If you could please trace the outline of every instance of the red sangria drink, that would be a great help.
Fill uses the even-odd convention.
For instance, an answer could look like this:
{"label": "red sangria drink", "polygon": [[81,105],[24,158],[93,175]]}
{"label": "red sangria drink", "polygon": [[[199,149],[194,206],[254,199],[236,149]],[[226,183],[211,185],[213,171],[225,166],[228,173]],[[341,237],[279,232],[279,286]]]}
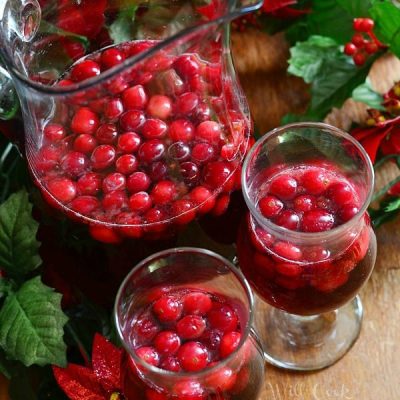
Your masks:
{"label": "red sangria drink", "polygon": [[132,270],[122,285],[116,300],[115,315],[118,332],[130,358],[124,380],[130,397],[140,400],[178,400],[257,399],[264,379],[264,364],[263,353],[254,332],[251,328],[253,311],[253,299],[248,285],[239,271],[225,259],[209,251],[193,248],[179,248],[159,253],[145,260]]}
{"label": "red sangria drink", "polygon": [[[252,127],[245,99],[236,78],[230,54],[228,25],[221,24],[222,18],[233,19],[228,1],[216,1],[204,8],[195,1],[173,1],[167,15],[160,17],[148,2],[135,2],[134,27],[122,36],[131,36],[132,40],[116,40],[114,30],[108,26],[110,34],[104,38],[92,39],[88,51],[74,54],[71,62],[34,59],[39,70],[46,61],[48,69],[32,72],[35,87],[46,90],[48,97],[35,93],[30,95],[35,101],[30,110],[35,116],[34,123],[27,124],[26,152],[32,174],[44,197],[50,204],[72,218],[89,225],[92,236],[100,241],[114,243],[126,238],[158,238],[172,235],[197,217],[210,213],[217,215],[223,214],[228,206],[231,192],[240,188],[241,163],[249,147]],[[36,55],[65,51],[49,39],[42,41]],[[104,23],[119,23],[114,9],[108,13]],[[242,11],[247,12],[260,5],[262,1],[252,1]]]}
{"label": "red sangria drink", "polygon": [[[241,269],[258,295],[273,308],[255,322],[262,336],[266,357],[274,364],[285,368],[308,370],[322,368],[331,364],[343,355],[354,342],[359,333],[362,313],[361,303],[356,295],[371,274],[376,256],[376,241],[367,211],[373,188],[373,170],[369,158],[358,142],[344,132],[324,124],[305,123],[290,125],[272,131],[259,140],[246,159],[243,172],[243,192],[250,211],[242,223],[237,240],[237,254]],[[285,353],[282,341],[290,342],[289,350]]]}

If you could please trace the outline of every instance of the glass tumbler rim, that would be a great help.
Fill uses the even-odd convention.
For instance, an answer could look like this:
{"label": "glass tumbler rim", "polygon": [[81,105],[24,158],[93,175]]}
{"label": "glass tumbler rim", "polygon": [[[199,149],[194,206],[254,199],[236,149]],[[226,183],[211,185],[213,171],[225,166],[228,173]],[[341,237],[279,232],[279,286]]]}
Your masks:
{"label": "glass tumbler rim", "polygon": [[[207,249],[194,247],[177,247],[160,251],[147,257],[135,265],[124,279],[119,288],[117,293],[113,311],[114,315],[114,323],[117,331],[118,337],[127,353],[132,356],[135,362],[153,373],[176,378],[187,378],[200,379],[218,370],[228,364],[237,354],[241,350],[247,339],[253,331],[254,307],[254,296],[250,285],[240,269],[227,259],[219,254],[213,251]],[[168,371],[151,365],[145,362],[136,355],[126,343],[119,323],[118,309],[123,292],[129,281],[133,275],[151,261],[157,259],[164,257],[168,255],[179,253],[197,253],[214,258],[222,262],[235,276],[243,287],[249,302],[249,306],[248,319],[245,328],[241,333],[241,338],[238,346],[231,354],[211,367],[207,367],[202,370],[194,372],[178,372]]]}
{"label": "glass tumbler rim", "polygon": [[[278,127],[268,132],[257,140],[245,158],[243,165],[241,178],[243,195],[247,206],[251,214],[261,225],[265,227],[278,237],[282,238],[286,241],[295,240],[313,244],[322,240],[332,240],[339,237],[354,225],[355,221],[360,220],[366,212],[372,199],[374,188],[374,172],[373,165],[367,153],[360,143],[353,137],[343,130],[326,123],[316,122],[300,122],[298,123],[293,123]],[[324,130],[334,133],[350,142],[359,152],[366,166],[368,181],[366,184],[368,188],[368,192],[358,213],[348,221],[330,230],[321,232],[304,232],[294,231],[278,225],[262,215],[250,197],[249,193],[250,189],[246,177],[251,161],[259,148],[272,137],[280,134],[290,129],[298,129],[301,128],[311,128]]]}

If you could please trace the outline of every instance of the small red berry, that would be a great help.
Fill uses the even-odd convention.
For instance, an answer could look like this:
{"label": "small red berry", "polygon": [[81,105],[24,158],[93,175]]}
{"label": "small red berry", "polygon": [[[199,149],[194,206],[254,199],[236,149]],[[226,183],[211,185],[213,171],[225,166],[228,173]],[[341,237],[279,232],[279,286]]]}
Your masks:
{"label": "small red berry", "polygon": [[119,171],[118,172],[126,175],[131,174],[137,170],[138,166],[138,162],[135,156],[130,154],[126,154],[119,157],[116,161],[116,171]]}
{"label": "small red berry", "polygon": [[355,65],[360,66],[364,65],[366,61],[366,58],[364,54],[359,52],[355,54],[354,53],[353,58]]}
{"label": "small red berry", "polygon": [[354,34],[351,41],[357,48],[361,48],[364,47],[365,41],[365,40],[364,36],[360,33],[355,33],[357,34]]}
{"label": "small red berry", "polygon": [[200,371],[206,367],[209,361],[209,355],[207,350],[205,346],[198,342],[190,341],[182,345],[178,351],[177,357],[181,366],[185,371],[192,372]]}
{"label": "small red berry", "polygon": [[136,130],[141,128],[146,120],[145,116],[143,112],[138,110],[129,110],[122,114],[120,118],[120,124],[122,129],[126,131],[136,131]]}
{"label": "small red berry", "polygon": [[104,68],[107,69],[111,68],[123,62],[125,58],[124,54],[122,52],[115,48],[110,48],[105,50],[104,50],[101,55],[100,60],[101,63]]}
{"label": "small red berry", "polygon": [[102,200],[102,205],[105,211],[115,212],[118,211],[127,206],[127,198],[125,192],[126,191],[116,190],[116,191],[110,192],[105,194]]}
{"label": "small red berry", "polygon": [[137,349],[136,348],[136,353],[138,357],[147,363],[153,366],[158,366],[158,365],[160,361],[160,356],[156,350],[155,348],[148,346],[144,346]]}
{"label": "small red berry", "polygon": [[166,135],[168,128],[167,124],[163,121],[159,119],[148,119],[143,125],[142,129],[142,133],[145,138],[148,139],[162,138]]}
{"label": "small red berry", "polygon": [[63,126],[58,124],[47,124],[43,132],[46,139],[51,142],[57,142],[64,138],[66,134],[65,130]]}
{"label": "small red berry", "polygon": [[175,142],[181,141],[183,142],[187,142],[191,141],[194,135],[195,129],[194,125],[189,121],[184,119],[180,119],[172,122],[169,127],[169,135],[171,139]]}
{"label": "small red berry", "polygon": [[205,293],[199,292],[191,292],[184,296],[182,302],[183,300],[183,309],[186,314],[201,315],[205,315],[211,310],[212,306],[212,301],[209,295]]}
{"label": "small red berry", "polygon": [[296,179],[287,174],[282,174],[273,179],[270,185],[269,192],[274,195],[281,199],[286,200],[292,199],[296,195],[297,191],[297,187],[298,185]]}
{"label": "small red berry", "polygon": [[223,184],[227,181],[231,173],[231,166],[228,162],[218,161],[216,162],[211,162],[206,165],[203,171],[204,176],[203,178],[206,185],[214,189],[221,188]]}
{"label": "small red berry", "polygon": [[232,331],[227,333],[222,337],[220,347],[220,352],[221,358],[226,358],[238,348],[241,339],[241,335],[240,333],[236,331]]}
{"label": "small red berry", "polygon": [[77,194],[76,187],[73,181],[69,179],[65,178],[57,178],[52,180],[48,183],[47,187],[50,193],[58,200],[62,203],[68,203],[75,198]]}
{"label": "small red berry", "polygon": [[113,124],[109,123],[108,123],[101,125],[97,130],[95,136],[99,143],[104,144],[112,144],[116,139],[118,135],[117,127]]}
{"label": "small red berry", "polygon": [[74,142],[73,146],[74,150],[85,154],[90,153],[96,148],[97,144],[97,142],[94,136],[87,134],[82,134],[77,136]]}
{"label": "small red berry", "polygon": [[365,51],[369,54],[373,54],[377,53],[379,49],[378,45],[374,42],[367,42],[365,46]]}
{"label": "small red berry", "polygon": [[335,223],[335,219],[333,215],[325,210],[317,209],[304,213],[301,223],[301,227],[302,231],[307,232],[319,232],[326,231],[332,229]]}
{"label": "small red berry", "polygon": [[197,205],[198,209],[198,213],[202,214],[206,214],[214,208],[215,204],[215,198],[210,190],[202,186],[198,186],[192,190],[189,195],[193,202]]}
{"label": "small red berry", "polygon": [[181,367],[177,358],[173,356],[168,356],[164,358],[163,359],[160,365],[160,368],[168,371],[175,372],[179,372],[181,371]]}
{"label": "small red berry", "polygon": [[115,149],[113,146],[107,145],[101,145],[97,147],[96,147],[93,152],[91,158],[92,164],[94,169],[103,169],[108,167],[112,165],[115,159],[116,153]]}
{"label": "small red berry", "polygon": [[72,119],[71,124],[71,128],[74,133],[79,134],[94,134],[97,129],[99,124],[99,120],[97,116],[90,108],[86,107],[80,107],[76,112]]}
{"label": "small red berry", "polygon": [[233,331],[237,328],[238,322],[238,318],[234,310],[229,306],[225,304],[218,303],[214,303],[212,308],[207,316],[209,321],[210,326],[215,329],[225,332]]}
{"label": "small red berry", "polygon": [[86,156],[82,153],[74,151],[67,153],[65,157],[61,160],[61,166],[65,173],[71,176],[75,177],[80,175],[84,173],[88,166],[88,160]]}
{"label": "small red berry", "polygon": [[180,114],[185,116],[187,115],[191,115],[196,109],[199,103],[199,97],[196,93],[190,92],[188,92],[181,95],[177,98],[175,106],[176,108],[176,112]]}
{"label": "small red berry", "polygon": [[258,206],[263,216],[267,218],[273,218],[277,217],[284,207],[284,205],[281,200],[274,196],[268,196],[264,197],[259,201]]}
{"label": "small red berry", "polygon": [[148,193],[143,191],[133,194],[129,199],[129,205],[132,211],[143,213],[150,209],[152,205],[152,201]]}
{"label": "small red berry", "polygon": [[351,56],[355,54],[357,50],[357,47],[352,43],[347,43],[344,48],[344,53],[349,56]]}
{"label": "small red berry", "polygon": [[195,144],[192,150],[192,156],[193,160],[199,163],[204,163],[214,159],[215,155],[215,151],[213,146],[211,144],[207,143],[197,143],[199,144]]}
{"label": "small red berry", "polygon": [[158,333],[154,340],[154,346],[158,352],[164,355],[171,355],[175,354],[178,350],[181,344],[181,340],[177,333],[170,331],[163,331]]}
{"label": "small red berry", "polygon": [[91,60],[84,60],[84,61],[74,66],[71,72],[71,77],[75,82],[79,82],[96,76],[100,75],[101,72],[100,67],[97,63]]}
{"label": "small red berry", "polygon": [[154,187],[151,192],[151,197],[155,205],[156,204],[166,204],[172,201],[176,197],[177,193],[176,186],[174,182],[168,180],[164,180],[157,183]]}
{"label": "small red berry", "polygon": [[209,143],[211,143],[218,144],[222,138],[222,132],[220,124],[214,121],[205,121],[201,123],[200,123],[196,130],[196,138],[200,140],[203,140]]}
{"label": "small red berry", "polygon": [[126,180],[124,175],[120,173],[116,172],[115,173],[111,173],[105,177],[102,183],[102,188],[104,193],[108,193],[112,192],[116,190],[124,190],[126,185]]}
{"label": "small red berry", "polygon": [[301,184],[308,193],[312,195],[319,195],[323,193],[328,187],[330,183],[330,179],[327,174],[323,170],[319,169],[312,169],[304,172],[304,173],[301,179]]}
{"label": "small red berry", "polygon": [[140,136],[133,132],[125,132],[118,137],[118,150],[122,151],[124,153],[132,153],[136,151],[139,147],[141,143],[141,139]]}
{"label": "small red berry", "polygon": [[94,196],[98,194],[101,188],[102,181],[100,175],[95,173],[89,172],[91,173],[87,173],[81,177],[79,179],[77,183],[77,187],[80,194],[85,195],[89,195]]}
{"label": "small red berry", "polygon": [[182,312],[182,305],[176,298],[167,295],[162,297],[154,303],[152,308],[153,312],[156,316],[161,322],[172,322],[178,320]]}
{"label": "small red berry", "polygon": [[143,172],[138,171],[129,176],[127,180],[127,188],[130,193],[135,193],[143,191],[145,191],[150,187],[151,181],[148,175]]}
{"label": "small red berry", "polygon": [[176,328],[178,335],[185,340],[190,339],[196,339],[200,337],[204,332],[206,328],[206,322],[201,316],[197,315],[187,315],[177,322]]}
{"label": "small red berry", "polygon": [[277,225],[281,226],[287,229],[296,231],[298,229],[300,222],[300,218],[298,214],[295,211],[291,210],[284,210],[278,215],[274,221]]}
{"label": "small red berry", "polygon": [[138,155],[142,162],[147,163],[151,163],[158,160],[164,156],[165,150],[165,146],[161,140],[157,139],[151,139],[141,145],[138,151]]}
{"label": "small red berry", "polygon": [[124,108],[122,103],[120,99],[116,98],[110,100],[105,103],[103,110],[104,116],[109,120],[115,120],[121,116],[124,111]]}
{"label": "small red berry", "polygon": [[354,31],[355,30],[359,32],[369,32],[372,30],[373,30],[375,24],[373,20],[369,18],[355,18],[353,24]]}
{"label": "small red berry", "polygon": [[139,110],[143,110],[148,102],[148,98],[145,90],[142,85],[137,85],[132,87],[125,90],[122,95],[122,99],[125,109],[129,110],[134,109]]}
{"label": "small red berry", "polygon": [[294,261],[299,261],[302,257],[302,252],[298,247],[291,243],[285,242],[276,242],[273,246],[273,251],[278,255],[283,258]]}
{"label": "small red berry", "polygon": [[171,210],[170,208],[171,215],[174,219],[174,223],[180,225],[186,225],[196,218],[196,213],[195,209],[191,201],[184,199],[174,201],[171,205]]}
{"label": "small red berry", "polygon": [[164,120],[168,119],[172,112],[172,102],[170,98],[166,96],[162,95],[153,95],[150,99],[146,109],[148,114],[152,117]]}
{"label": "small red berry", "polygon": [[360,210],[358,206],[354,204],[345,204],[339,211],[339,216],[342,221],[342,222],[346,222],[352,219],[359,211]]}
{"label": "small red berry", "polygon": [[87,215],[98,208],[100,204],[97,198],[92,196],[81,196],[76,198],[70,203],[70,205],[71,209],[78,213],[85,215]]}

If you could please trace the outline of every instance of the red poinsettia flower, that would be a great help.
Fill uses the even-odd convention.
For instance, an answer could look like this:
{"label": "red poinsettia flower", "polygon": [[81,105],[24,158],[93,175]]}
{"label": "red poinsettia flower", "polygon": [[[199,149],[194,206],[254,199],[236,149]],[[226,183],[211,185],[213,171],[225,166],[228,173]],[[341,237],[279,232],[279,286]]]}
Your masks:
{"label": "red poinsettia flower", "polygon": [[96,334],[93,342],[92,361],[92,367],[90,368],[74,364],[70,364],[64,369],[53,365],[54,375],[59,385],[68,397],[72,400],[122,400],[123,396],[122,382],[123,382],[122,366],[123,362],[123,350],[119,349],[109,342],[103,336]]}
{"label": "red poinsettia flower", "polygon": [[296,18],[308,13],[311,10],[306,9],[302,10],[291,7],[290,6],[297,4],[297,0],[265,0],[262,9],[266,13],[271,14],[276,17],[281,18]]}

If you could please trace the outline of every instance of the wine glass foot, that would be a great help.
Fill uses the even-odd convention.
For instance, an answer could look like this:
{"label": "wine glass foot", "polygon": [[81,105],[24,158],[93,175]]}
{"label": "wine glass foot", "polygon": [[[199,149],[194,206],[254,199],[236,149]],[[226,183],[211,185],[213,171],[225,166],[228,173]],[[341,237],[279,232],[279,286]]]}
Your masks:
{"label": "wine glass foot", "polygon": [[290,314],[270,306],[260,300],[257,309],[255,317],[255,326],[261,337],[266,361],[277,367],[290,370],[305,371],[312,371],[325,368],[333,364],[346,354],[356,341],[360,333],[363,314],[363,308],[359,295],[347,304],[337,310],[323,314],[312,316],[299,316]]}

